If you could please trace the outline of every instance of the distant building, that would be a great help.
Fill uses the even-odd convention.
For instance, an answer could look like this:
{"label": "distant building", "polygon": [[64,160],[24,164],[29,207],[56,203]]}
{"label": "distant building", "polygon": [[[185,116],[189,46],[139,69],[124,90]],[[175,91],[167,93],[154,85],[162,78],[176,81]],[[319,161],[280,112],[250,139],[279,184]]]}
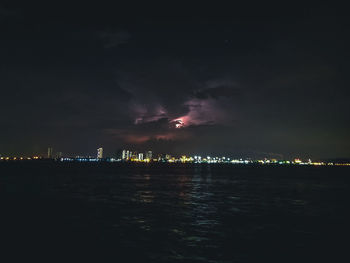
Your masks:
{"label": "distant building", "polygon": [[97,151],[97,159],[102,159],[103,157],[103,148],[98,148]]}
{"label": "distant building", "polygon": [[147,151],[146,154],[146,159],[150,159],[151,161],[152,157],[152,151]]}
{"label": "distant building", "polygon": [[143,157],[143,153],[139,153],[138,156],[138,160],[143,160],[144,158]]}
{"label": "distant building", "polygon": [[62,158],[62,154],[63,156],[62,152],[57,152],[56,155],[57,160],[58,159]]}
{"label": "distant building", "polygon": [[50,147],[49,146],[47,156],[50,160],[53,156],[53,149],[54,148]]}
{"label": "distant building", "polygon": [[123,150],[122,153],[122,160],[128,160],[130,156],[130,154],[129,150]]}

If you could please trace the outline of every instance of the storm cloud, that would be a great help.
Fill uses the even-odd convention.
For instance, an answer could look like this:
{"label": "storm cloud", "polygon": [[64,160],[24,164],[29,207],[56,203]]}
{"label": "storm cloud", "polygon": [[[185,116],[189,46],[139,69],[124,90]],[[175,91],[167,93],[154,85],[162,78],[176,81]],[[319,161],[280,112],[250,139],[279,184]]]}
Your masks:
{"label": "storm cloud", "polygon": [[175,12],[163,16],[139,14],[124,6],[105,8],[86,5],[84,14],[79,6],[36,7],[24,2],[15,7],[10,7],[5,10],[16,10],[16,16],[1,15],[2,40],[0,44],[0,108],[2,112],[0,154],[44,153],[49,145],[67,154],[94,154],[97,147],[104,147],[106,154],[113,155],[119,149],[126,147],[178,154],[193,153],[204,154],[208,153],[229,154],[233,156],[248,156],[263,153],[286,157],[350,157],[349,97],[347,60],[349,39],[345,31],[345,16],[333,14],[330,8],[305,9],[300,13],[293,9],[280,13],[266,8],[264,12],[246,9],[223,16],[180,16]]}

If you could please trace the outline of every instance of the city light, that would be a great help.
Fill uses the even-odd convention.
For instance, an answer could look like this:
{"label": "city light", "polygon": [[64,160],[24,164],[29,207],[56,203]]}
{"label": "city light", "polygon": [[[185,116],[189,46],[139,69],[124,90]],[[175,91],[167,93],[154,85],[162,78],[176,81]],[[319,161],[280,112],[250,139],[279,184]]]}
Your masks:
{"label": "city light", "polygon": [[167,153],[165,154],[154,154],[154,152],[150,150],[142,152],[134,150],[128,150],[124,149],[118,157],[109,157],[103,158],[103,148],[97,148],[97,156],[78,156],[72,157],[66,156],[62,156],[62,152],[59,152],[54,159],[53,156],[52,148],[50,148],[50,154],[51,158],[43,157],[38,155],[30,156],[0,156],[0,162],[7,162],[12,161],[16,162],[27,161],[40,161],[49,160],[61,162],[107,162],[114,163],[112,162],[137,163],[164,163],[213,164],[250,165],[280,165],[309,166],[350,166],[350,163],[344,162],[335,162],[313,161],[309,158],[305,159],[297,158],[290,160],[285,160],[273,158],[254,159],[248,158],[235,158],[219,155],[223,157],[212,157],[208,155],[202,158],[201,155],[196,154],[192,156],[190,155],[182,155],[178,157]]}

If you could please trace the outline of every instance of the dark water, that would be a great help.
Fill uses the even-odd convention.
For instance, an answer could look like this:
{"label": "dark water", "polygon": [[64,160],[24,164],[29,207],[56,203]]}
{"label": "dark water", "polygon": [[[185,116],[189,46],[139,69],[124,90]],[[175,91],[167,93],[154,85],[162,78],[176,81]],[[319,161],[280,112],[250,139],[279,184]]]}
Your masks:
{"label": "dark water", "polygon": [[1,252],[15,260],[23,258],[47,261],[71,261],[79,262],[90,260],[97,262],[320,262],[349,262],[349,233],[350,169],[343,167],[266,167],[217,165],[144,165],[138,166],[107,164],[0,163],[0,199],[1,213],[0,226]]}

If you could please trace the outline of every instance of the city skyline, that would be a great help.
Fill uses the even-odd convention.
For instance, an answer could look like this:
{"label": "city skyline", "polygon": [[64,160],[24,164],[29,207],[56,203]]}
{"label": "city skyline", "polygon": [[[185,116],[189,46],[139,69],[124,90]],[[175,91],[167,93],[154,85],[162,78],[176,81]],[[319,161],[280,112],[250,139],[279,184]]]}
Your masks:
{"label": "city skyline", "polygon": [[288,160],[300,159],[307,160],[311,159],[316,160],[343,160],[350,161],[350,158],[329,156],[324,157],[320,156],[314,156],[306,154],[300,154],[284,155],[276,153],[266,152],[249,152],[241,154],[226,152],[219,152],[215,151],[203,152],[196,151],[190,152],[173,152],[169,150],[161,151],[154,151],[148,148],[143,148],[143,149],[132,147],[128,147],[111,150],[110,149],[106,151],[106,148],[101,146],[87,152],[75,151],[77,152],[63,152],[61,147],[57,149],[51,146],[40,151],[27,154],[22,152],[11,154],[4,152],[0,152],[0,157],[7,157],[11,158],[16,157],[21,157],[25,158],[34,156],[39,158],[58,159],[62,157],[77,158],[79,157],[103,159],[108,158],[127,159],[131,156],[135,156],[135,158],[139,158],[139,154],[142,154],[142,159],[153,159],[149,156],[164,156],[169,155],[173,157],[190,156],[211,156],[215,157],[220,156],[228,156],[232,159],[243,159],[260,160],[265,159]]}
{"label": "city skyline", "polygon": [[80,154],[76,155],[66,155],[61,152],[56,152],[52,147],[48,147],[47,151],[47,155],[38,155],[26,156],[22,155],[10,156],[4,156],[0,154],[0,161],[18,161],[53,160],[66,162],[67,161],[90,162],[102,161],[103,162],[147,162],[188,163],[220,163],[243,164],[259,164],[308,165],[350,165],[350,159],[344,158],[317,158],[312,161],[310,157],[305,157],[295,156],[292,158],[285,158],[282,156],[276,156],[272,157],[267,155],[258,157],[246,156],[236,156],[220,154],[184,154],[178,155],[167,152],[166,153],[154,152],[151,150],[144,151],[125,149],[116,151],[114,154],[105,156],[103,147],[96,148],[96,155],[89,155]]}

